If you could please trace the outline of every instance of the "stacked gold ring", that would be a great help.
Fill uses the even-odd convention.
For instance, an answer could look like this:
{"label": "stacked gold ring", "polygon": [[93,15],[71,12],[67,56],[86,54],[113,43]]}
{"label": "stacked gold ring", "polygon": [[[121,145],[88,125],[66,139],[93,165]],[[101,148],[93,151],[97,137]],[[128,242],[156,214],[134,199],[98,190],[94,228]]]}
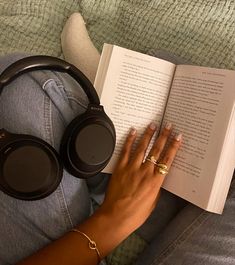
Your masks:
{"label": "stacked gold ring", "polygon": [[156,165],[157,165],[157,161],[155,157],[153,156],[148,156],[146,159],[146,161],[148,161]]}
{"label": "stacked gold ring", "polygon": [[168,169],[167,165],[163,164],[165,163],[159,163],[161,162],[158,163],[157,159],[153,156],[148,156],[146,159],[146,161],[148,161],[152,163],[158,168],[158,172],[163,175],[167,174],[168,173]]}
{"label": "stacked gold ring", "polygon": [[157,163],[156,166],[158,167],[158,171],[159,173],[164,175],[168,173],[168,169],[167,165],[166,165],[162,163]]}

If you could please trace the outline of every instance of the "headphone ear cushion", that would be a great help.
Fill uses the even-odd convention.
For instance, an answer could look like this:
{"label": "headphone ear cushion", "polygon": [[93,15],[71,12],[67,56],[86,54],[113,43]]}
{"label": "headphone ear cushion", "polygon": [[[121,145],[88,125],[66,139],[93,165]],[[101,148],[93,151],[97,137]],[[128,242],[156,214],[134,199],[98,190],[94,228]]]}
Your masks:
{"label": "headphone ear cushion", "polygon": [[112,122],[104,112],[96,114],[86,111],[85,113],[75,118],[67,127],[64,134],[61,142],[60,153],[67,171],[76,177],[81,178],[87,178],[93,176],[97,174],[106,166],[110,159],[113,153],[115,145],[115,138],[116,138],[114,126],[113,126]]}
{"label": "headphone ear cushion", "polygon": [[1,162],[0,167],[0,189],[7,194],[13,197],[24,200],[36,200],[44,198],[53,192],[58,186],[62,178],[63,170],[62,164],[59,156],[54,148],[44,141],[36,137],[28,135],[18,134],[20,135],[5,133],[6,137],[5,141],[0,146],[0,158]]}

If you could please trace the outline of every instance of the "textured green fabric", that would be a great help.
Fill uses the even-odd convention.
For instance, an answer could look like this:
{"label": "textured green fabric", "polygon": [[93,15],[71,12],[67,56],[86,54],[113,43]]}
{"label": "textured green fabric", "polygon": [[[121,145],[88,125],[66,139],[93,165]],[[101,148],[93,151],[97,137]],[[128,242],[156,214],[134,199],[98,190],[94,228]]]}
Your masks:
{"label": "textured green fabric", "polygon": [[121,46],[144,52],[147,52],[152,49],[159,49],[172,53],[196,64],[214,67],[228,68],[235,69],[235,0],[139,0],[99,1],[95,0],[91,1],[84,0],[81,4],[83,8],[83,15],[87,23],[90,35],[96,45],[100,48],[104,42],[117,44]]}
{"label": "textured green fabric", "polygon": [[60,35],[63,25],[70,14],[77,11],[81,12],[85,19],[90,36],[100,51],[104,42],[112,43],[125,47],[144,52],[154,49],[159,49],[172,53],[196,64],[217,67],[235,69],[235,0],[115,0],[85,0],[81,1],[65,0],[0,0],[0,54],[16,51],[21,51],[39,54],[47,54],[57,56],[61,56]]}
{"label": "textured green fabric", "polygon": [[113,265],[132,265],[136,260],[140,254],[144,249],[146,247],[147,243],[137,235],[135,234],[131,234],[127,239],[122,242],[106,259],[108,264]]}
{"label": "textured green fabric", "polygon": [[[172,53],[193,63],[206,66],[235,69],[235,0],[115,0],[27,0],[0,0],[0,54],[5,54],[13,52],[23,52],[37,54],[46,54],[56,56],[61,56],[60,35],[67,18],[74,12],[81,12],[86,22],[87,28],[91,38],[95,45],[100,51],[104,42],[111,43],[146,53],[156,49]],[[145,245],[144,240],[133,234],[108,257],[109,263],[113,265],[126,265],[132,262]]]}
{"label": "textured green fabric", "polygon": [[77,1],[65,0],[67,1],[59,0],[0,0],[0,54],[3,54],[15,52],[23,52],[35,54],[44,54],[56,56],[60,56],[61,54],[60,35],[63,27],[67,19],[73,12],[77,12],[79,8]]}

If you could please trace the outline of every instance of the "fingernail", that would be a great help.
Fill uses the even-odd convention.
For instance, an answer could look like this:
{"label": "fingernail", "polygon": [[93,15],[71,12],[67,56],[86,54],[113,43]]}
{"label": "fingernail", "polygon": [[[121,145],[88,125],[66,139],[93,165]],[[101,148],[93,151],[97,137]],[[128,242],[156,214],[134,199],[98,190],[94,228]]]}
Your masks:
{"label": "fingernail", "polygon": [[151,130],[155,130],[157,126],[156,127],[156,123],[152,122],[151,122],[149,126]]}
{"label": "fingernail", "polygon": [[172,123],[168,122],[166,122],[165,127],[168,131],[169,130],[172,128]]}
{"label": "fingernail", "polygon": [[130,131],[131,136],[132,135],[135,135],[136,134],[136,130],[133,126]]}
{"label": "fingernail", "polygon": [[182,139],[182,134],[180,133],[176,135],[175,136],[175,140],[177,141],[181,141]]}

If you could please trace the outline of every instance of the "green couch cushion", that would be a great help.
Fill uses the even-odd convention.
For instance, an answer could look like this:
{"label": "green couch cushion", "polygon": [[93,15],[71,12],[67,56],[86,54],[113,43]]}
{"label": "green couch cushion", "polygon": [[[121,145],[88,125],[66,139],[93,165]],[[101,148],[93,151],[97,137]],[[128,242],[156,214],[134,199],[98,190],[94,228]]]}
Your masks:
{"label": "green couch cushion", "polygon": [[0,54],[5,54],[11,52],[20,51],[38,54],[47,54],[57,56],[61,56],[60,34],[66,19],[74,12],[81,12],[85,20],[90,35],[95,45],[100,51],[104,42],[112,43],[146,53],[153,49],[163,50],[172,53],[196,64],[215,67],[235,69],[235,2],[231,0],[206,0],[202,1],[194,0],[90,0],[77,1],[67,0],[62,1],[52,0],[20,0],[16,1],[2,0],[0,4]]}

